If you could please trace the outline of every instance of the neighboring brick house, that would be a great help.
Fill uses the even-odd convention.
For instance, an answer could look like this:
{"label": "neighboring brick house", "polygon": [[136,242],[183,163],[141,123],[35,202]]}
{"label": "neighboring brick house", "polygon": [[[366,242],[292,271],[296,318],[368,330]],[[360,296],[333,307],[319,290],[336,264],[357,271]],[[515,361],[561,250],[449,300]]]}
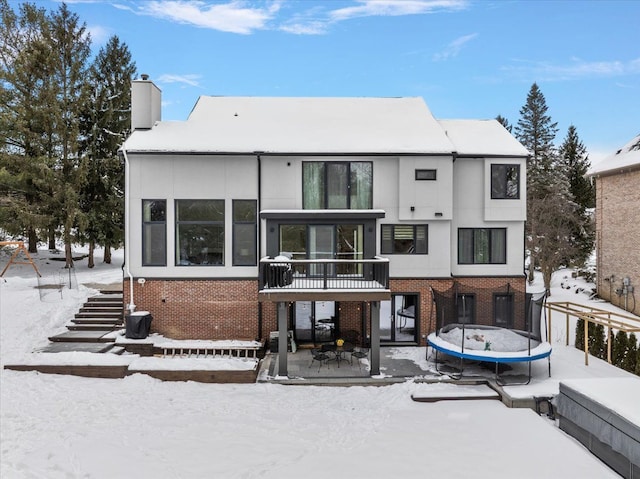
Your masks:
{"label": "neighboring brick house", "polygon": [[[121,149],[126,165],[125,303],[153,314],[152,330],[176,339],[269,339],[270,332],[279,331],[280,347],[286,346],[286,331],[292,331],[298,343],[316,344],[344,337],[371,347],[371,374],[379,373],[379,344],[426,345],[425,337],[436,328],[432,289],[466,295],[465,308],[457,312],[461,321],[503,325],[520,324],[524,308],[524,228],[526,216],[526,149],[495,120],[436,120],[421,98],[324,98],[200,97],[186,121],[160,122],[160,90],[147,78],[132,82],[132,133]],[[286,374],[286,355],[281,355],[279,372]]]}
{"label": "neighboring brick house", "polygon": [[640,134],[619,150],[605,158],[587,173],[595,180],[596,198],[595,218],[596,230],[597,292],[600,297],[636,315],[640,315],[640,232]]}

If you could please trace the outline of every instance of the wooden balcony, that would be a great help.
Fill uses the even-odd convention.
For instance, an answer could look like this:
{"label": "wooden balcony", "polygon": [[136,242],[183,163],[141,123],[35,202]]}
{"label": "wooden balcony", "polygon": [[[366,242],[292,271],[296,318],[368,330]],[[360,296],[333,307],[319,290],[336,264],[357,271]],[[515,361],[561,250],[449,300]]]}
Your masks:
{"label": "wooden balcony", "polygon": [[265,258],[260,261],[259,292],[259,301],[266,302],[289,301],[378,301],[390,299],[389,280],[389,259],[376,257],[372,259],[360,260],[318,259],[314,260],[288,260]]}

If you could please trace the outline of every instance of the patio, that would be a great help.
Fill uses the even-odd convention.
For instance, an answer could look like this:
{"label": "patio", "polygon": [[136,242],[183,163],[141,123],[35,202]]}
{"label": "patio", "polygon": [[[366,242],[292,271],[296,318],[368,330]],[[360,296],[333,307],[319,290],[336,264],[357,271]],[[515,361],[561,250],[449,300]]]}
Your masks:
{"label": "patio", "polygon": [[[302,379],[306,381],[335,383],[341,380],[360,384],[364,382],[378,384],[382,382],[386,383],[395,382],[403,382],[407,378],[422,377],[431,372],[423,370],[414,360],[398,358],[392,354],[393,347],[380,347],[380,375],[372,377],[369,370],[369,362],[367,358],[359,360],[354,357],[352,362],[349,355],[339,362],[332,359],[321,365],[316,361],[312,361],[311,350],[306,348],[298,349],[295,353],[289,352],[287,357],[288,369],[288,379],[293,381]],[[268,378],[281,382],[287,379],[279,377],[278,364],[278,353],[268,353],[263,360],[269,363],[262,366],[267,372]],[[433,372],[434,377],[439,376],[437,373]]]}

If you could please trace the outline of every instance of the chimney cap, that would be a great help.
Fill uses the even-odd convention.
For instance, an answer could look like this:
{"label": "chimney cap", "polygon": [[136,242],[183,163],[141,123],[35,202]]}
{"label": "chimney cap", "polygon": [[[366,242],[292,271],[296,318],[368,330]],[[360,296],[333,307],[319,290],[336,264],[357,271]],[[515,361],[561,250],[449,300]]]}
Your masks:
{"label": "chimney cap", "polygon": [[149,75],[145,73],[141,74],[141,79],[143,80],[147,80],[149,79]]}

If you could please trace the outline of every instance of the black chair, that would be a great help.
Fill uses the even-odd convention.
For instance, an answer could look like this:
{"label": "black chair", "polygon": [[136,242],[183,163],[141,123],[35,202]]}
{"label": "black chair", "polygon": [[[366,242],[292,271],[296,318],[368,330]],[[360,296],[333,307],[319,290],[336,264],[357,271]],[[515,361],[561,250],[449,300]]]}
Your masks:
{"label": "black chair", "polygon": [[361,359],[368,358],[369,350],[369,348],[365,348],[359,347],[354,350],[351,354],[351,357],[353,360],[354,356],[357,360],[358,358],[358,363],[361,370]]}
{"label": "black chair", "polygon": [[313,365],[314,361],[318,361],[319,365],[318,370],[319,371],[323,364],[327,364],[327,362],[330,358],[329,354],[326,352],[320,350],[320,349],[315,348],[310,350],[312,357],[312,361],[309,367]]}

